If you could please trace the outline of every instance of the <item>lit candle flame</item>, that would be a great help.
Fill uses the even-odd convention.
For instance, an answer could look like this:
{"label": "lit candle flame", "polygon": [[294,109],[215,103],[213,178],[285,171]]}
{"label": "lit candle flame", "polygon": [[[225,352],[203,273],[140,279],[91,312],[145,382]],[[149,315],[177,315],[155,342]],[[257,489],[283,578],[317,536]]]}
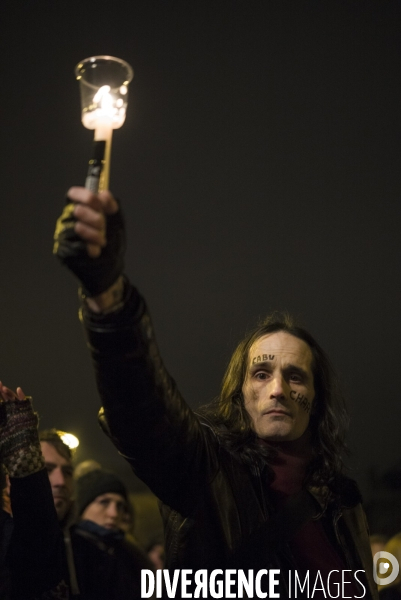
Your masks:
{"label": "lit candle flame", "polygon": [[105,85],[100,87],[93,99],[94,103],[100,104],[100,110],[99,117],[107,117],[112,118],[115,111],[113,107],[113,99],[110,93],[110,85]]}

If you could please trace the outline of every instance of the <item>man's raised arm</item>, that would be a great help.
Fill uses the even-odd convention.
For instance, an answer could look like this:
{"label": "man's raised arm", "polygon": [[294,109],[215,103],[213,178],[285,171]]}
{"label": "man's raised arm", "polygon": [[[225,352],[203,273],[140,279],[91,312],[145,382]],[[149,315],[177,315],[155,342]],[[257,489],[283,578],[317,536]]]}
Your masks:
{"label": "man's raised arm", "polygon": [[183,480],[188,479],[188,493],[196,493],[196,488],[210,478],[214,462],[211,446],[204,443],[204,432],[198,420],[182,399],[173,380],[165,369],[159,354],[144,300],[123,275],[125,243],[124,224],[118,204],[109,192],[94,194],[83,188],[71,188],[68,193],[69,202],[58,220],[55,235],[54,254],[79,278],[84,299],[81,315],[94,365],[98,388],[102,400],[104,411],[101,423],[121,453],[126,456],[136,472],[162,500],[171,505],[187,503],[182,493]]}

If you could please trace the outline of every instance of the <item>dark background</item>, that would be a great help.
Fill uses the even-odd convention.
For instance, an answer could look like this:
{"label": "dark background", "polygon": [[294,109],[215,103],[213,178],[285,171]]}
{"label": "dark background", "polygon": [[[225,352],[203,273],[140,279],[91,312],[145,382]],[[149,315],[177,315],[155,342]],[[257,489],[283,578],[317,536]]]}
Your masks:
{"label": "dark background", "polygon": [[97,427],[96,414],[99,406],[90,364],[77,317],[77,283],[51,256],[53,228],[69,185],[84,183],[93,134],[80,124],[79,88],[72,71],[79,60],[95,54],[110,54],[127,60],[135,69],[125,126],[114,133],[110,187],[123,203],[129,235],[127,271],[149,302],[164,360],[193,408],[217,395],[220,381],[232,350],[245,331],[273,309],[288,309],[308,327],[328,352],[341,377],[351,408],[352,472],[369,496],[371,479],[398,465],[401,459],[400,274],[401,5],[399,1],[205,0],[64,2],[3,0],[1,36],[2,75],[1,82],[2,195],[0,218],[1,284],[1,379],[9,386],[21,385],[26,393],[32,394],[44,428],[52,426],[75,433],[82,440],[77,459],[92,457],[123,474],[132,488],[135,484],[123,460]]}

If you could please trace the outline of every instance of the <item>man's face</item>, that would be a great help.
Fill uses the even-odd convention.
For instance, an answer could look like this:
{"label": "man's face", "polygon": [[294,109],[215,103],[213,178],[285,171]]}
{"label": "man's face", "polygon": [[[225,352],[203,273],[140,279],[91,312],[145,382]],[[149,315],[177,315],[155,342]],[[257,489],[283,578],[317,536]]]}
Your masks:
{"label": "man's face", "polygon": [[124,522],[124,518],[127,508],[125,498],[119,494],[113,493],[106,493],[99,496],[90,504],[86,507],[82,515],[82,519],[91,521],[102,527],[109,529],[122,529]]}
{"label": "man's face", "polygon": [[59,521],[63,520],[71,505],[74,486],[73,475],[73,468],[71,462],[60,455],[52,444],[42,441],[41,447],[51,486],[55,507]]}
{"label": "man's face", "polygon": [[244,398],[245,407],[252,420],[254,430],[259,437],[268,441],[289,441],[297,439],[304,433],[309,423],[311,409],[315,394],[312,367],[313,356],[310,348],[304,341],[285,332],[281,331],[260,337],[251,347],[249,353],[246,378],[242,390]]}

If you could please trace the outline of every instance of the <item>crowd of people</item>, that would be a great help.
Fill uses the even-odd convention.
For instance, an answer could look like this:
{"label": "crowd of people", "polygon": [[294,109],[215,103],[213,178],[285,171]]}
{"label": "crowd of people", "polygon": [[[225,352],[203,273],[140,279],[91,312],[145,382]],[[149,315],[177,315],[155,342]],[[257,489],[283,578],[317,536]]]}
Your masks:
{"label": "crowd of people", "polygon": [[[141,571],[163,568],[163,553],[168,571],[187,569],[193,572],[238,571],[278,573],[275,591],[283,598],[292,598],[289,574],[295,572],[312,587],[298,591],[297,597],[326,598],[325,581],[341,590],[342,598],[380,598],[373,572],[372,548],[382,540],[370,538],[358,486],[346,475],[343,462],[346,446],[347,410],[328,357],[310,333],[296,325],[288,315],[273,315],[244,338],[231,358],[219,397],[196,413],[185,403],[161,359],[145,301],[124,274],[124,224],[118,204],[109,192],[93,193],[84,188],[70,188],[68,202],[56,226],[54,253],[80,280],[82,298],[81,317],[93,361],[102,408],[98,418],[103,429],[134,470],[160,500],[165,530],[164,539],[153,540],[145,552],[129,534],[133,513],[123,481],[93,461],[77,467],[75,477],[71,452],[54,429],[38,433],[38,421],[31,402],[19,387],[15,393],[1,384],[0,453],[4,471],[1,522],[1,598],[23,600],[65,598],[121,600],[141,597]],[[401,597],[400,575],[379,592],[384,600]],[[400,535],[386,542],[383,549],[399,557]],[[270,575],[260,583],[261,593],[272,592]]]}
{"label": "crowd of people", "polygon": [[2,467],[1,556],[1,576],[0,599],[5,600],[13,598],[24,600],[59,598],[105,599],[140,598],[140,569],[155,569],[153,563],[130,533],[133,523],[133,509],[124,483],[113,473],[104,469],[94,461],[86,461],[86,465],[78,465],[74,474],[73,455],[56,430],[38,431],[38,420],[30,400],[19,388],[16,393],[1,385],[2,411],[1,446]]}

